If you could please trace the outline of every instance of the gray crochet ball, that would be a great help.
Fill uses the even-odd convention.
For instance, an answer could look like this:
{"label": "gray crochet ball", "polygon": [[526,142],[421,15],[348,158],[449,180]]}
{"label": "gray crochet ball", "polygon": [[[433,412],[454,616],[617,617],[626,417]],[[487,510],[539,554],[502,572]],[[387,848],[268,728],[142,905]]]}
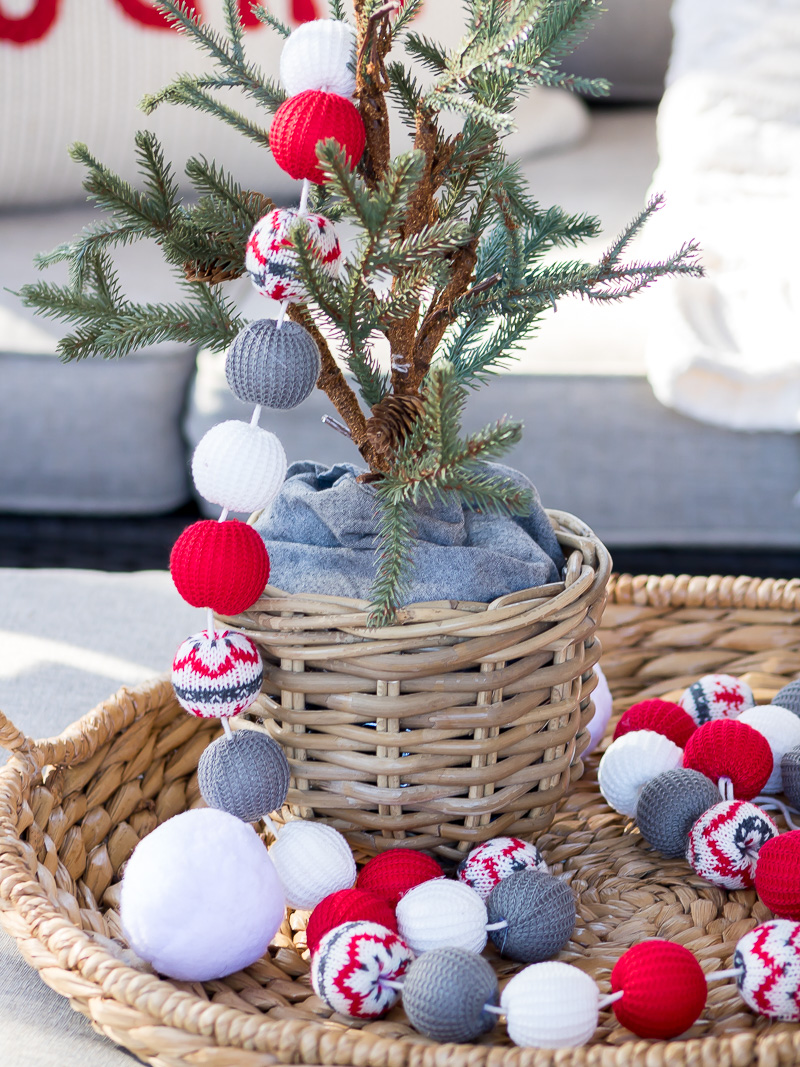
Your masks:
{"label": "gray crochet ball", "polygon": [[784,794],[789,804],[794,808],[800,810],[800,746],[786,752],[781,759],[781,769]]}
{"label": "gray crochet ball", "polygon": [[576,905],[574,891],[564,881],[547,872],[524,870],[506,877],[495,886],[486,901],[489,925],[507,920],[507,927],[489,931],[490,937],[502,955],[528,964],[553,958],[568,941],[574,929],[576,917]]}
{"label": "gray crochet ball", "polygon": [[281,410],[294,408],[307,398],[314,388],[320,372],[321,363],[319,349],[309,332],[299,324],[284,320],[279,330],[275,319],[263,319],[251,323],[237,335],[229,349],[226,361],[226,376],[231,390],[241,401]]}
{"label": "gray crochet ball", "polygon": [[498,982],[492,966],[481,956],[461,948],[449,947],[426,952],[413,961],[403,978],[403,1007],[412,1026],[425,1036],[441,1042],[467,1043],[493,1028],[497,1016],[484,1010],[485,1005],[497,1006],[499,995]]}
{"label": "gray crochet ball", "polygon": [[796,715],[800,717],[800,679],[792,682],[783,687],[772,699],[771,704],[787,709]]}
{"label": "gray crochet ball", "polygon": [[676,858],[685,856],[691,827],[703,812],[721,801],[719,790],[707,776],[698,771],[684,768],[676,768],[658,774],[644,785],[639,796],[636,809],[636,820],[642,835],[648,843],[666,857]]}
{"label": "gray crochet ball", "polygon": [[198,766],[198,780],[202,797],[210,807],[221,809],[247,822],[253,822],[280,808],[285,801],[289,785],[290,771],[287,759],[280,745],[265,733],[249,729],[239,729],[229,738],[222,736],[210,744],[201,755]]}

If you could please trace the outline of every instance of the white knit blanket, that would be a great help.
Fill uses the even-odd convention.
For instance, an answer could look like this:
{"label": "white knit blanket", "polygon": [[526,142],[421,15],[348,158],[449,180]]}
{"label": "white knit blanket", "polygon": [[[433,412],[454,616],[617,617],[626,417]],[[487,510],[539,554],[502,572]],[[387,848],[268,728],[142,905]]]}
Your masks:
{"label": "white knit blanket", "polygon": [[661,254],[691,235],[701,242],[706,279],[661,282],[647,354],[648,372],[655,394],[663,403],[698,419],[737,429],[794,431],[800,428],[800,276],[796,262],[800,248],[800,1],[790,0],[674,0],[675,37],[666,90],[658,115],[659,161],[652,188],[666,193],[667,205],[650,230],[654,245]]}

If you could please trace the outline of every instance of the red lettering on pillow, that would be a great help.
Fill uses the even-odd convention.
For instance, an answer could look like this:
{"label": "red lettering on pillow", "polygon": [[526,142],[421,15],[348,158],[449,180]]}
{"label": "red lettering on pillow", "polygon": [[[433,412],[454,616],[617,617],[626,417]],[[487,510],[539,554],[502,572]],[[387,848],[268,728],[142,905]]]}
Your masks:
{"label": "red lettering on pillow", "polygon": [[291,16],[294,21],[300,23],[317,19],[321,16],[317,13],[315,0],[292,0],[291,9]]}
{"label": "red lettering on pillow", "polygon": [[[162,13],[145,0],[114,0],[124,13],[137,22],[143,25],[160,29],[173,29],[172,25]],[[197,17],[198,13],[196,5],[193,0],[189,0],[185,5],[189,14]]]}
{"label": "red lettering on pillow", "polygon": [[7,40],[17,44],[24,44],[41,39],[47,34],[57,17],[60,0],[37,0],[32,10],[26,15],[19,17],[12,17],[3,13],[0,0],[0,40]]}

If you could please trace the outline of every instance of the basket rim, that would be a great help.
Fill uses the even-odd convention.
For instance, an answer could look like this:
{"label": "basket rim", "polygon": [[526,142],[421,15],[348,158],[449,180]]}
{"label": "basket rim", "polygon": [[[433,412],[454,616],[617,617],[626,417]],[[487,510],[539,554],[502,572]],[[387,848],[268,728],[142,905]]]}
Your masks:
{"label": "basket rim", "polygon": [[[85,1014],[92,1016],[92,1005],[113,1002],[120,1008],[115,1032],[121,1045],[127,1029],[152,1027],[179,1033],[182,1041],[165,1035],[165,1046],[177,1054],[204,1047],[238,1048],[275,1057],[278,1062],[316,1064],[368,1064],[373,1067],[439,1067],[444,1062],[465,1067],[648,1067],[664,1059],[673,1067],[715,1061],[743,1067],[756,1061],[767,1064],[800,1062],[800,1032],[757,1035],[751,1032],[673,1041],[632,1041],[622,1045],[549,1050],[483,1045],[426,1045],[407,1038],[393,1039],[352,1029],[335,1030],[320,1021],[263,1019],[222,1004],[213,1004],[175,987],[171,981],[135,969],[59,912],[32,871],[15,823],[25,791],[45,766],[57,763],[82,764],[137,721],[173,700],[170,681],[164,675],[135,688],[124,687],[54,738],[37,741],[27,738],[0,714],[0,742],[13,751],[7,764],[0,769],[0,922],[19,943],[32,939],[45,949],[32,960],[44,981],[63,995],[88,998]],[[800,604],[800,580],[676,576],[612,575],[608,588],[609,601],[621,605],[633,603],[657,608],[684,607],[791,609]]]}

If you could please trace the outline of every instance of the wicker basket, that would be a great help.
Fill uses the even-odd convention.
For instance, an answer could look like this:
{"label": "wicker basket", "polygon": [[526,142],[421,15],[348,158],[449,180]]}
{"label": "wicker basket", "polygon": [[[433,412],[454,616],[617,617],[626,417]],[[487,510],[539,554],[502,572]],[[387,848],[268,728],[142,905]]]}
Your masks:
{"label": "wicker basket", "polygon": [[222,621],[248,634],[260,647],[265,665],[265,687],[254,716],[284,746],[293,769],[289,803],[295,815],[327,821],[346,834],[352,846],[374,852],[398,846],[426,849],[457,859],[478,842],[502,834],[532,835],[549,826],[556,803],[583,770],[580,755],[588,742],[587,724],[593,712],[589,696],[597,680],[591,669],[601,653],[594,634],[602,612],[611,562],[607,551],[587,526],[569,514],[548,512],[568,563],[563,581],[506,595],[489,604],[453,601],[410,605],[400,612],[396,626],[367,630],[368,602],[329,596],[289,595],[273,587],[248,613]]}
{"label": "wicker basket", "polygon": [[[585,1048],[554,1052],[513,1048],[501,1026],[474,1046],[438,1046],[411,1031],[399,1006],[384,1020],[357,1026],[331,1013],[309,990],[304,913],[289,914],[268,957],[226,980],[193,985],[168,981],[130,965],[120,944],[117,910],[119,869],[141,836],[171,815],[199,802],[195,766],[215,726],[184,715],[164,680],[133,691],[123,690],[52,741],[31,742],[0,716],[0,743],[14,753],[0,773],[0,919],[45,981],[91,1019],[97,1029],[156,1067],[265,1067],[279,1062],[367,1067],[776,1067],[800,1063],[800,1028],[751,1014],[730,982],[711,986],[706,1013],[684,1040],[659,1042],[637,1040],[604,1011],[595,1039]],[[610,969],[627,946],[655,935],[680,942],[694,951],[706,972],[730,967],[736,940],[771,915],[751,891],[725,892],[697,878],[682,860],[665,860],[652,851],[625,819],[609,810],[595,788],[595,753],[580,787],[564,797],[550,829],[536,837],[553,871],[570,881],[579,899],[577,929],[561,957],[592,974],[606,992]],[[675,693],[698,674],[721,668],[745,676],[763,703],[800,671],[800,582],[722,578],[621,578],[609,582],[609,603],[600,633],[617,712],[643,695]],[[502,983],[519,967],[490,954]]]}

